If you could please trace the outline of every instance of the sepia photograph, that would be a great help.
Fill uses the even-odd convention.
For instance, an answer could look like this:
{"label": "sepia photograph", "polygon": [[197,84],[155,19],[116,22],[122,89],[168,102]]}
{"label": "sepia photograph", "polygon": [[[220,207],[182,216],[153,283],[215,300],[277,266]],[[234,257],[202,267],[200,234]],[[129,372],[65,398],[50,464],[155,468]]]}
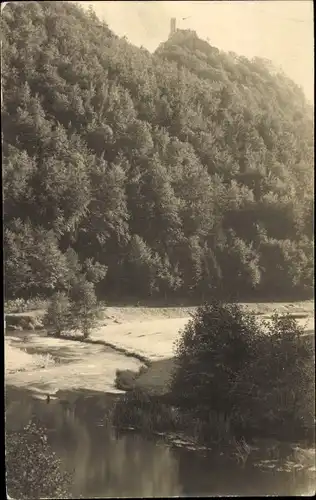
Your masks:
{"label": "sepia photograph", "polygon": [[1,113],[4,327],[5,471],[6,497],[10,500],[119,498],[310,496],[316,495],[314,245],[314,16],[312,0],[57,1],[13,1],[1,3]]}

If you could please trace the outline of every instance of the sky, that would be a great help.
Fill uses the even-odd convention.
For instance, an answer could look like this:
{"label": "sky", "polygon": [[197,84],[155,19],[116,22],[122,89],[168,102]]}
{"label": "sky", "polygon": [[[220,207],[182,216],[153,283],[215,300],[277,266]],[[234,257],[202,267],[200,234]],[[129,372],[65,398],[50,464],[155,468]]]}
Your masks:
{"label": "sky", "polygon": [[302,87],[309,101],[314,102],[314,44],[313,21],[313,4],[311,0],[264,0],[240,1],[236,0],[202,1],[122,1],[118,0],[106,1],[78,2],[87,8],[91,5],[99,18],[105,20],[110,28],[119,36],[126,36],[131,43],[138,46],[143,46],[153,53],[160,43],[166,40],[169,34],[171,17],[176,17],[178,29],[194,29],[198,36],[209,41],[211,45],[225,51],[231,51],[249,58],[256,56],[270,59],[276,66],[281,67],[286,74]]}

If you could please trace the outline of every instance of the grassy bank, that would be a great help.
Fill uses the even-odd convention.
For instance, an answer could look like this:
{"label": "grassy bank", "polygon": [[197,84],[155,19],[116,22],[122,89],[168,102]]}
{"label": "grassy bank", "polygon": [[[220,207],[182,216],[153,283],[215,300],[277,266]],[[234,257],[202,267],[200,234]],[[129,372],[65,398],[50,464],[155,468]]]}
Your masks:
{"label": "grassy bank", "polygon": [[116,385],[119,389],[130,392],[136,389],[143,391],[152,396],[161,396],[168,393],[173,371],[175,367],[175,357],[150,362],[149,365],[141,367],[138,372],[133,372],[129,370],[117,370],[116,375]]}

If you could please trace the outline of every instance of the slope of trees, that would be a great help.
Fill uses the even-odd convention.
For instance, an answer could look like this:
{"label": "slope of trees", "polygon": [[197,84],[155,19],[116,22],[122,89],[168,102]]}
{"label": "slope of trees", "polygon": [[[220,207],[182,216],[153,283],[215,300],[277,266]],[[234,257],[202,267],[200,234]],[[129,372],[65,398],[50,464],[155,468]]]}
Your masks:
{"label": "slope of trees", "polygon": [[7,297],[67,290],[68,249],[76,252],[82,266],[87,262],[106,270],[97,286],[98,296],[189,296],[205,299],[215,289],[245,297],[255,293],[283,297],[287,294],[306,295],[313,287],[313,114],[301,90],[289,79],[275,70],[268,61],[257,59],[250,61],[233,53],[225,54],[199,39],[194,32],[180,31],[159,47],[154,55],[117,37],[95,15],[67,2],[18,2],[6,5],[2,15],[3,48],[2,73],[3,95],[2,122],[5,268]]}

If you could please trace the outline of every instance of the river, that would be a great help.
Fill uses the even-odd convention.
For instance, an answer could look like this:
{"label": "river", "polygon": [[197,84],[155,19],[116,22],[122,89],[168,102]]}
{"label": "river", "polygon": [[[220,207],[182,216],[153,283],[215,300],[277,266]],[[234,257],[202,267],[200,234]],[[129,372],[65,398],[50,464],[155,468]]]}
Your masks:
{"label": "river", "polygon": [[233,461],[211,453],[203,453],[168,445],[162,440],[149,438],[133,432],[118,435],[104,418],[106,408],[113,404],[113,399],[119,396],[86,391],[63,392],[58,399],[49,402],[36,398],[25,388],[15,388],[8,386],[6,392],[6,425],[9,430],[21,429],[30,419],[33,413],[48,430],[49,442],[61,460],[66,471],[74,469],[74,474],[71,493],[76,497],[90,498],[101,497],[151,497],[177,496],[258,495],[294,495],[311,494],[315,484],[315,476],[306,469],[297,469],[287,470],[283,460],[283,471],[276,468],[282,468],[282,459],[277,467],[273,461],[260,467],[253,463],[242,467]]}
{"label": "river", "polygon": [[[38,333],[6,335],[6,343],[18,352],[22,343],[24,352],[33,358],[46,354],[49,363],[31,366],[23,371],[6,370],[6,430],[22,429],[34,414],[48,430],[48,440],[62,462],[65,470],[75,470],[70,494],[78,498],[113,497],[137,497],[255,495],[295,495],[312,494],[315,490],[315,455],[313,450],[292,447],[292,455],[274,461],[267,450],[264,461],[249,460],[245,466],[212,452],[201,452],[176,445],[169,444],[161,437],[149,437],[132,431],[118,435],[104,416],[119,395],[114,387],[115,368],[137,369],[140,363],[102,346],[55,339],[44,338]],[[56,393],[48,405],[45,400],[45,392]]]}

